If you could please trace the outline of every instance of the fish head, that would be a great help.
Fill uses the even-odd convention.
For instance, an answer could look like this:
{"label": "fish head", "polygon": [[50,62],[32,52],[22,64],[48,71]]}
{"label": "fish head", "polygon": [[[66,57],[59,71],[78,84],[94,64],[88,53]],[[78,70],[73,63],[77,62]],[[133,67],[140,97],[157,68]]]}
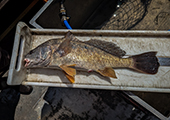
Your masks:
{"label": "fish head", "polygon": [[44,46],[40,46],[32,50],[26,55],[24,60],[25,62],[25,67],[43,67],[47,66],[50,62],[51,55],[52,53],[51,46],[47,46],[43,45]]}

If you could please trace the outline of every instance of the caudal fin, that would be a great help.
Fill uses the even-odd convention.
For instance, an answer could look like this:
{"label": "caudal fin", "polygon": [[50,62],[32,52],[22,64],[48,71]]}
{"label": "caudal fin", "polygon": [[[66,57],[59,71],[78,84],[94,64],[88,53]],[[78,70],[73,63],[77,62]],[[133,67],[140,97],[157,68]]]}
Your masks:
{"label": "caudal fin", "polygon": [[138,71],[145,73],[152,74],[156,74],[158,71],[158,69],[160,65],[156,56],[157,52],[147,52],[145,53],[133,56],[132,57],[134,63],[132,67],[131,65],[132,68]]}

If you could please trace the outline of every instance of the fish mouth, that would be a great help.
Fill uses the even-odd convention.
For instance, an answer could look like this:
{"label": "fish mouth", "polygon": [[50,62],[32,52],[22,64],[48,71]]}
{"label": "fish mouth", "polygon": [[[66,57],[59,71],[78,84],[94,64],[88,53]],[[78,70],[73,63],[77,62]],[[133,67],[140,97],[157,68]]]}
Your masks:
{"label": "fish mouth", "polygon": [[25,58],[24,61],[25,63],[25,67],[28,67],[29,66],[31,62],[30,59]]}

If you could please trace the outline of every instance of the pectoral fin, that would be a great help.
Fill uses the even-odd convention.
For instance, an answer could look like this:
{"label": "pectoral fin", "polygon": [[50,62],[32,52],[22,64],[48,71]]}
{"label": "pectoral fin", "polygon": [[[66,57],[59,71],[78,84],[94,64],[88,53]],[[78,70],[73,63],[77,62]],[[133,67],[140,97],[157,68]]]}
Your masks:
{"label": "pectoral fin", "polygon": [[103,69],[105,70],[100,70],[96,71],[99,72],[101,75],[114,78],[117,78],[115,72],[112,68],[108,67],[108,68]]}
{"label": "pectoral fin", "polygon": [[75,66],[75,64],[73,65],[68,65],[70,66],[65,65],[61,65],[60,68],[65,71],[66,75],[66,76],[72,84],[73,82],[74,84],[75,79],[74,81],[74,77],[76,74],[76,69],[69,67],[71,66]]}

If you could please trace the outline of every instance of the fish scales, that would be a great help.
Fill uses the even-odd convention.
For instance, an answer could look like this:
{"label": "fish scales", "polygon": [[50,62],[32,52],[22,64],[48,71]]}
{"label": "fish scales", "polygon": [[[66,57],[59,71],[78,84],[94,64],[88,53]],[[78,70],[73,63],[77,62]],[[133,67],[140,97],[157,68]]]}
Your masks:
{"label": "fish scales", "polygon": [[54,39],[48,41],[40,45],[34,49],[29,52],[25,57],[24,62],[25,60],[25,67],[48,67],[52,66],[54,69],[55,65],[56,67],[60,67],[64,72],[66,76],[71,83],[74,83],[74,79],[76,74],[76,70],[73,66],[80,68],[91,70],[94,70],[100,73],[101,75],[109,77],[116,78],[116,74],[113,68],[124,68],[136,70],[136,71],[149,74],[156,74],[160,65],[156,56],[157,52],[153,51],[148,52],[137,55],[130,56],[127,58],[122,58],[122,56],[124,56],[126,52],[120,48],[115,44],[98,40],[91,40],[87,42],[83,42],[78,40],[71,32],[68,32],[64,38]]}
{"label": "fish scales", "polygon": [[104,69],[106,67],[125,67],[130,66],[131,62],[132,62],[131,59],[126,59],[117,57],[112,55],[97,48],[93,46],[88,45],[82,42],[75,41],[71,41],[70,43],[72,48],[70,53],[63,57],[59,57],[59,54],[55,54],[53,55],[54,57],[53,61],[49,64],[53,66],[57,64],[58,66],[65,64],[65,65],[69,65],[76,64],[76,67],[80,67],[81,68],[97,70],[100,69]]}

